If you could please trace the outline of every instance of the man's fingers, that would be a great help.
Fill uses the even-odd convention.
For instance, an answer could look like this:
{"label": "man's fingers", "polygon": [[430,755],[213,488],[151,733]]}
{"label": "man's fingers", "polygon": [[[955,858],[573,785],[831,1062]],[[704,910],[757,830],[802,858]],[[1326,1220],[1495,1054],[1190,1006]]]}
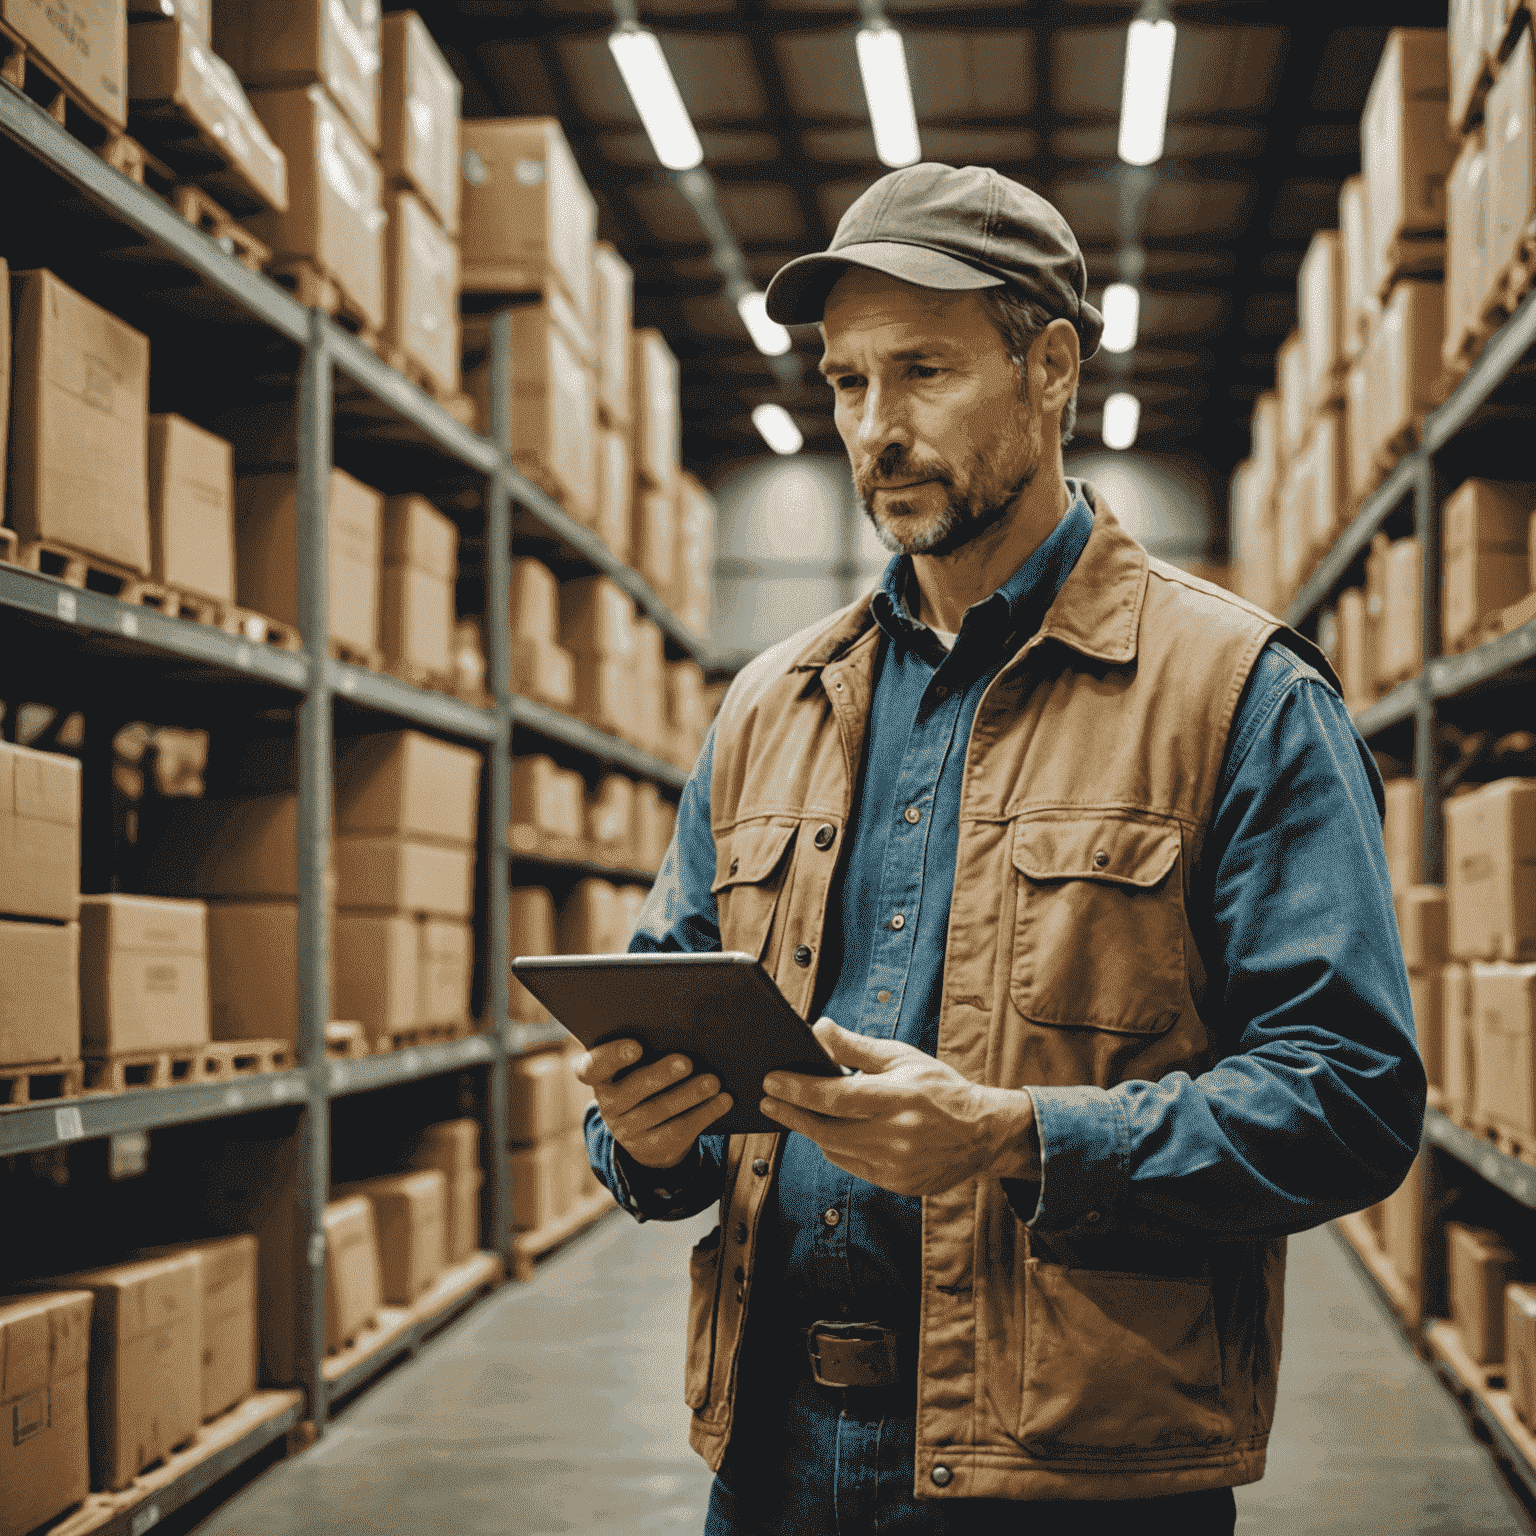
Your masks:
{"label": "man's fingers", "polygon": [[690,1111],[703,1100],[707,1100],[719,1093],[720,1084],[712,1074],[702,1074],[664,1092],[645,1097],[626,1111],[617,1114],[610,1123],[616,1135],[645,1134]]}
{"label": "man's fingers", "polygon": [[618,1073],[639,1060],[642,1051],[637,1041],[627,1039],[607,1042],[594,1048],[577,1063],[576,1072],[578,1079],[589,1086],[598,1086],[609,1082]]}
{"label": "man's fingers", "polygon": [[675,1166],[685,1157],[699,1135],[705,1131],[731,1107],[732,1100],[728,1094],[719,1093],[682,1115],[648,1132],[628,1134],[621,1142],[632,1157],[645,1166],[667,1168]]}
{"label": "man's fingers", "polygon": [[839,1064],[865,1071],[880,1071],[892,1061],[906,1054],[913,1048],[899,1042],[865,1036],[842,1028],[829,1018],[823,1017],[813,1027],[813,1032],[828,1054]]}
{"label": "man's fingers", "polygon": [[769,1074],[763,1084],[766,1097],[785,1101],[833,1118],[866,1119],[878,1112],[872,1090],[877,1079],[862,1078],[824,1078],[780,1071]]}
{"label": "man's fingers", "polygon": [[684,1056],[670,1056],[629,1073],[620,1082],[608,1082],[603,1098],[605,1120],[610,1119],[610,1109],[613,1115],[620,1116],[627,1114],[638,1104],[683,1082],[691,1071],[691,1062]]}

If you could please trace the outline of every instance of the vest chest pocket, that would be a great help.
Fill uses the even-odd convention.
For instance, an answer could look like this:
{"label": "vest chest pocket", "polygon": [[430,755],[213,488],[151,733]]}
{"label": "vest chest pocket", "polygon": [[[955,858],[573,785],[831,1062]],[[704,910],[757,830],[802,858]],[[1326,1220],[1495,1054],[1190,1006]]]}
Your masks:
{"label": "vest chest pocket", "polygon": [[1130,1035],[1160,1035],[1175,1024],[1186,996],[1183,893],[1179,869],[1181,838],[1178,825],[1117,817],[1021,819],[1014,828],[1013,847],[1017,903],[1010,985],[1012,1004],[1030,1022],[1052,1026],[1089,1028]]}
{"label": "vest chest pocket", "polygon": [[786,819],[743,822],[716,837],[717,867],[711,890],[716,899],[722,950],[748,953],[762,959],[790,861],[790,851],[799,822]]}

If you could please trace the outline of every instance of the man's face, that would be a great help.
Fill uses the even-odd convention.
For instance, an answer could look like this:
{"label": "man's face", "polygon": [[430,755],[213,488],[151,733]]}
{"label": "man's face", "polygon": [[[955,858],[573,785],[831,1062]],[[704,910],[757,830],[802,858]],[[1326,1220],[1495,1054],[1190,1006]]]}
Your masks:
{"label": "man's face", "polygon": [[832,289],[824,307],[822,372],[835,392],[835,421],[850,458],[855,487],[882,543],[894,553],[950,554],[1000,522],[1017,496],[1031,483],[1043,460],[1043,415],[1023,398],[1018,372],[978,293],[930,290],[851,266]]}

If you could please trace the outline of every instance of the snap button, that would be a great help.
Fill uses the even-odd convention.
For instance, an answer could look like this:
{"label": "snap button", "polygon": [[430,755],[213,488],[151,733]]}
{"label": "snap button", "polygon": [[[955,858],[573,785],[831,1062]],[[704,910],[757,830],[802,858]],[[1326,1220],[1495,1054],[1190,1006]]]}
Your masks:
{"label": "snap button", "polygon": [[743,1283],[745,1276],[744,1266],[737,1265],[734,1271],[733,1279],[739,1284]]}
{"label": "snap button", "polygon": [[1089,1224],[1097,1224],[1101,1219],[1101,1213],[1095,1210],[1089,1210],[1084,1217],[1084,1221]]}
{"label": "snap button", "polygon": [[882,989],[877,992],[877,1001],[884,1003],[890,1002],[891,997],[890,990]]}
{"label": "snap button", "polygon": [[947,1486],[952,1481],[952,1474],[949,1468],[941,1464],[934,1466],[930,1474],[932,1483],[941,1487]]}
{"label": "snap button", "polygon": [[729,874],[733,876],[738,872],[739,862],[739,858],[733,858],[729,867]]}
{"label": "snap button", "polygon": [[1108,864],[1109,859],[1107,852],[1100,850],[1094,853],[1093,861],[1095,868],[1103,868]]}
{"label": "snap button", "polygon": [[754,1159],[752,1163],[752,1172],[758,1176],[766,1176],[769,1171],[769,1163],[767,1159],[759,1157]]}
{"label": "snap button", "polygon": [[834,687],[835,691],[843,691],[843,683],[840,679],[834,682]]}
{"label": "snap button", "polygon": [[890,925],[892,929],[899,930],[903,928],[905,924],[904,915],[898,912],[894,915],[890,921]]}
{"label": "snap button", "polygon": [[816,831],[814,835],[814,844],[816,848],[823,851],[829,848],[835,839],[836,834],[835,829],[831,824],[822,824]]}
{"label": "snap button", "polygon": [[737,1243],[742,1244],[746,1242],[748,1234],[748,1229],[745,1222],[738,1222],[735,1228],[735,1239]]}
{"label": "snap button", "polygon": [[921,811],[916,807],[908,807],[904,813],[905,820],[910,824],[915,824],[920,821]]}
{"label": "snap button", "polygon": [[823,1215],[824,1224],[830,1227],[836,1227],[840,1221],[840,1211],[835,1207],[826,1210]]}
{"label": "snap button", "polygon": [[812,951],[807,945],[801,945],[796,947],[793,953],[794,962],[801,967],[808,967],[812,958]]}

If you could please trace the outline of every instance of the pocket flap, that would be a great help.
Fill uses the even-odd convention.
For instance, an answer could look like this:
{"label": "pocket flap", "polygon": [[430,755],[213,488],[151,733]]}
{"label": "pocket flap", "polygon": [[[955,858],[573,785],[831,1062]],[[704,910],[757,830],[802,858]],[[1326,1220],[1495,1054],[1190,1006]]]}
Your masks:
{"label": "pocket flap", "polygon": [[798,822],[787,821],[782,823],[758,822],[742,824],[717,840],[717,869],[711,892],[717,893],[736,885],[755,884],[766,880],[779,865],[798,827]]}
{"label": "pocket flap", "polygon": [[1140,887],[1154,887],[1166,877],[1180,853],[1181,837],[1177,825],[1095,817],[1087,818],[1020,821],[1016,829],[1013,854],[1015,869],[1032,880],[1089,879]]}

